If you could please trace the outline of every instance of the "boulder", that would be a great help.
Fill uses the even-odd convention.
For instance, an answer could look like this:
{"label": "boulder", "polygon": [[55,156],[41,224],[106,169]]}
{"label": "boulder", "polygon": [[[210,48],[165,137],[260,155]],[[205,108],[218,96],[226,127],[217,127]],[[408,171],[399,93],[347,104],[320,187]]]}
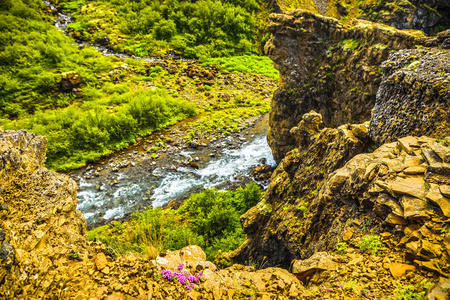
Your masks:
{"label": "boulder", "polygon": [[71,92],[75,89],[79,88],[79,87],[82,82],[82,77],[79,73],[75,72],[67,72],[69,73],[64,73],[61,75],[61,79],[59,83],[58,82],[59,89],[63,92]]}

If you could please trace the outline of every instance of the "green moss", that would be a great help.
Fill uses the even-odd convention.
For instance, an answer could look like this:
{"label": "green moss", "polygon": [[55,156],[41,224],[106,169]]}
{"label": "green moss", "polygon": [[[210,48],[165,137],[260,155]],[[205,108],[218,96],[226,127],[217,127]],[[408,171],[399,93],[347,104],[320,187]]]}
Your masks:
{"label": "green moss", "polygon": [[353,51],[359,48],[360,44],[357,40],[351,39],[346,39],[339,42],[339,47],[343,50],[349,52]]}

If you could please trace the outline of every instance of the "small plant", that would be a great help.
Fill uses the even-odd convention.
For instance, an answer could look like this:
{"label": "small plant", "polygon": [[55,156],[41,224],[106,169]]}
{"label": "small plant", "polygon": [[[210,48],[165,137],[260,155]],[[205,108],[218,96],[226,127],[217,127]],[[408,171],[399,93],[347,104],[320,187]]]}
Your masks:
{"label": "small plant", "polygon": [[441,231],[441,236],[444,237],[450,237],[450,230],[448,229],[443,228]]}
{"label": "small plant", "polygon": [[372,254],[376,255],[378,254],[380,250],[385,250],[385,248],[383,244],[378,235],[366,235],[364,236],[363,236],[361,241],[359,244],[361,251],[365,251],[370,250]]}
{"label": "small plant", "polygon": [[396,300],[421,300],[425,299],[426,291],[433,285],[425,280],[421,282],[415,287],[411,285],[405,286],[399,285],[396,289],[395,291],[397,294]]}
{"label": "small plant", "polygon": [[73,250],[71,250],[68,256],[69,259],[73,260],[82,261],[82,258],[81,258],[79,253]]}
{"label": "small plant", "polygon": [[306,219],[307,216],[308,208],[309,203],[307,202],[303,204],[299,204],[297,207],[298,210],[302,212],[303,217]]}
{"label": "small plant", "polygon": [[338,242],[336,245],[335,252],[332,254],[337,255],[339,255],[344,256],[346,251],[348,247],[347,243],[345,242],[339,242],[339,239]]}
{"label": "small plant", "polygon": [[174,272],[164,269],[161,272],[162,278],[171,281],[173,277],[176,277],[181,284],[185,286],[188,290],[191,290],[195,288],[194,283],[200,282],[199,281],[202,275],[202,272],[200,272],[196,275],[194,276],[189,274],[189,272],[185,269],[183,264],[178,265],[178,271]]}

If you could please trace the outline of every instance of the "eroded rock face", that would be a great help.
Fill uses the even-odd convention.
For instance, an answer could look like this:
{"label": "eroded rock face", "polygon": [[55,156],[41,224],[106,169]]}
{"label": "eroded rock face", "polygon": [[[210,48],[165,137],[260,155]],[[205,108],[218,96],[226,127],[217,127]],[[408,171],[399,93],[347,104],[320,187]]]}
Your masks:
{"label": "eroded rock face", "polygon": [[0,203],[6,210],[0,210],[0,224],[2,236],[0,255],[0,295],[9,299],[17,297],[25,297],[24,291],[32,292],[41,290],[34,295],[38,298],[44,296],[45,286],[52,284],[58,284],[58,278],[53,278],[47,273],[53,269],[53,262],[68,255],[71,250],[76,251],[82,258],[86,253],[85,221],[80,212],[76,210],[76,183],[67,176],[48,171],[44,166],[47,143],[46,138],[22,131],[0,131]]}
{"label": "eroded rock face", "polygon": [[401,29],[415,29],[422,30],[427,33],[431,33],[440,28],[450,24],[450,2],[445,0],[420,0],[400,1],[396,1],[386,1],[363,4],[361,8],[363,12],[360,18],[382,23]]}
{"label": "eroded rock face", "polygon": [[[343,199],[327,202],[319,200],[318,194],[321,187],[327,179],[327,175],[344,166],[347,161],[367,148],[369,140],[367,134],[369,124],[351,125],[343,125],[336,129],[326,128],[317,133],[308,126],[304,126],[304,119],[293,130],[297,136],[301,136],[303,141],[310,140],[310,145],[290,151],[277,167],[271,178],[271,182],[261,202],[241,217],[241,223],[248,238],[247,242],[232,254],[237,260],[244,261],[267,262],[267,266],[276,265],[290,265],[292,258],[307,258],[318,251],[326,251],[330,242],[324,233],[325,230],[342,230],[342,225],[339,220],[352,205]],[[307,115],[307,119],[316,114],[312,112]],[[309,131],[310,138],[305,138]]]}
{"label": "eroded rock face", "polygon": [[374,141],[380,144],[394,141],[398,138],[410,135],[418,136],[425,135],[437,138],[442,138],[450,135],[450,51],[437,50],[403,50],[391,55],[381,66],[383,70],[383,80],[378,91],[370,127],[370,135]]}
{"label": "eroded rock face", "polygon": [[294,258],[306,259],[315,253],[323,251],[331,252],[339,241],[357,242],[365,232],[384,232],[386,236],[398,236],[397,245],[415,265],[445,276],[450,272],[450,246],[446,232],[450,230],[448,222],[450,215],[450,200],[448,193],[450,178],[450,149],[448,139],[438,140],[427,137],[404,137],[392,143],[385,144],[372,153],[361,153],[366,145],[361,126],[347,125],[334,129],[323,129],[318,137],[313,138],[310,146],[302,149],[295,149],[288,153],[274,172],[271,184],[263,200],[255,207],[242,216],[242,222],[249,239],[234,255],[238,258],[259,261],[270,255],[269,264],[284,264]]}
{"label": "eroded rock face", "polygon": [[266,52],[273,61],[280,72],[283,84],[274,94],[272,104],[268,140],[277,162],[281,160],[288,151],[298,146],[290,131],[301,119],[305,113],[314,110],[321,114],[325,125],[332,126],[348,123],[361,123],[369,120],[381,79],[380,65],[392,51],[413,47],[419,40],[409,32],[398,31],[393,28],[363,20],[355,20],[346,26],[334,19],[299,10],[295,10],[284,14],[271,14],[269,29],[272,35],[265,48]]}

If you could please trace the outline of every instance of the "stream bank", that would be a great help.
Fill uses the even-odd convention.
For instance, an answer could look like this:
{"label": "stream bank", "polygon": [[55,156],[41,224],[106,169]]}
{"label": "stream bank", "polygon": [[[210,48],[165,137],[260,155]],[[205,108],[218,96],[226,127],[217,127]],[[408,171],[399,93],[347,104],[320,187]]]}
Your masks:
{"label": "stream bank", "polygon": [[[172,206],[176,207],[192,193],[211,187],[219,189],[235,189],[254,180],[263,188],[267,187],[275,162],[266,140],[268,124],[268,114],[249,119],[247,127],[239,132],[214,137],[207,141],[189,146],[178,142],[183,136],[183,129],[189,120],[156,132],[149,136],[137,139],[136,143],[125,149],[109,156],[96,163],[69,173],[79,186],[78,195],[79,202],[77,208],[83,212],[89,228],[97,227],[115,220],[127,220],[133,212],[142,211],[150,207]],[[172,141],[161,147],[161,138]],[[147,151],[159,144],[158,152]]]}

